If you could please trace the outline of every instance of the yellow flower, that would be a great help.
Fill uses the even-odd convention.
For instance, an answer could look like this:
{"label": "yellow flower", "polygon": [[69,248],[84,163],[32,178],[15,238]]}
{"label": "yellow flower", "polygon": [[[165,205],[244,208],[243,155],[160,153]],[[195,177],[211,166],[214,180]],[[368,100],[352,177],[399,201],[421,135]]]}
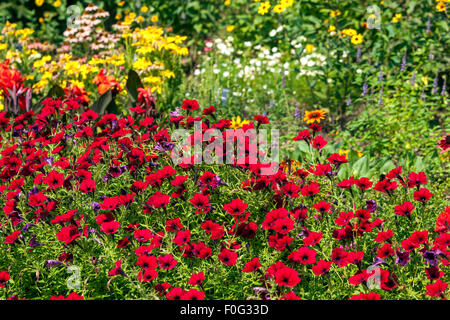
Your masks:
{"label": "yellow flower", "polygon": [[117,5],[120,7],[122,7],[125,3],[125,1],[120,1]]}
{"label": "yellow flower", "polygon": [[225,6],[229,6],[231,4],[231,0],[226,0],[224,3]]}
{"label": "yellow flower", "polygon": [[151,22],[154,23],[158,22],[158,16],[157,15],[153,15],[151,18]]}
{"label": "yellow flower", "polygon": [[393,16],[392,22],[396,23],[397,22],[402,18],[402,14],[398,13],[399,14],[395,14],[394,18]]}
{"label": "yellow flower", "polygon": [[341,12],[338,10],[332,10],[330,13],[330,17],[335,17],[341,15]]}
{"label": "yellow flower", "polygon": [[56,0],[53,4],[53,6],[57,8],[61,6],[62,4],[63,3],[59,0]]}
{"label": "yellow flower", "polygon": [[436,6],[437,11],[442,12],[446,10],[446,6],[444,2],[439,2]]}
{"label": "yellow flower", "polygon": [[144,5],[145,6],[141,7],[140,11],[143,13],[145,13],[149,11],[149,8],[148,7]]}
{"label": "yellow flower", "polygon": [[362,43],[363,39],[363,36],[361,34],[357,34],[352,37],[351,42],[352,44],[357,45],[361,43]]}
{"label": "yellow flower", "polygon": [[424,76],[420,78],[422,79],[421,80],[425,85],[426,87],[428,84],[428,77]]}
{"label": "yellow flower", "polygon": [[266,2],[261,2],[259,7],[258,9],[258,13],[262,15],[263,15],[270,11],[269,10],[271,6],[270,2],[268,1],[264,1]]}
{"label": "yellow flower", "polygon": [[227,25],[226,30],[227,32],[231,32],[236,28],[232,25]]}
{"label": "yellow flower", "polygon": [[333,25],[330,25],[328,29],[329,34],[330,33],[335,31],[336,29],[337,28]]}
{"label": "yellow flower", "polygon": [[45,0],[35,0],[36,7],[37,6],[39,7],[43,5],[44,1]]}
{"label": "yellow flower", "polygon": [[274,12],[277,13],[281,13],[287,9],[280,4],[277,5],[275,5],[273,9]]}
{"label": "yellow flower", "polygon": [[315,48],[315,46],[311,44],[307,44],[305,47],[306,51],[309,53],[313,52]]}
{"label": "yellow flower", "polygon": [[138,16],[136,19],[136,21],[139,23],[141,23],[146,19],[142,16]]}
{"label": "yellow flower", "polygon": [[238,129],[245,125],[251,123],[247,120],[241,120],[241,118],[242,117],[238,116],[235,118],[233,117],[231,121],[231,125],[230,128],[234,129]]}
{"label": "yellow flower", "polygon": [[323,110],[318,109],[320,110],[308,111],[306,109],[305,114],[304,120],[307,124],[311,124],[315,122],[320,123],[321,120],[325,118],[326,114],[327,113]]}
{"label": "yellow flower", "polygon": [[280,167],[284,173],[291,173],[295,172],[299,169],[301,169],[301,164],[299,161],[292,159],[288,159],[290,160],[284,160],[280,163]]}
{"label": "yellow flower", "polygon": [[294,4],[294,0],[281,0],[280,3],[285,9],[288,8],[292,7]]}
{"label": "yellow flower", "polygon": [[343,155],[347,157],[348,157],[349,151],[351,150],[347,150],[339,149],[338,153],[341,155]]}

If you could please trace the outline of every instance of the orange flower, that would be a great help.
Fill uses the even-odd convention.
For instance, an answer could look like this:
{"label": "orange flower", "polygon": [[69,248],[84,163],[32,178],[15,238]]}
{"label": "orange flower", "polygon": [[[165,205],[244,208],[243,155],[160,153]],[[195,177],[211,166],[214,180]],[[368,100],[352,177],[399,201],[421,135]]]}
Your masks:
{"label": "orange flower", "polygon": [[305,111],[305,115],[304,120],[307,124],[310,124],[315,122],[320,123],[321,120],[325,118],[326,112],[323,110],[316,110],[312,111]]}
{"label": "orange flower", "polygon": [[101,95],[105,93],[109,90],[111,89],[116,92],[116,93],[121,91],[121,88],[119,84],[115,79],[114,76],[107,75],[103,74],[106,72],[102,68],[98,75],[94,78],[94,82],[97,86],[99,95]]}
{"label": "orange flower", "polygon": [[12,69],[9,68],[9,60],[7,60],[3,63],[0,63],[0,91],[4,91],[3,92],[5,96],[9,97],[8,89],[13,90],[15,86],[17,91],[18,89],[23,87],[23,83],[25,79],[18,70]]}

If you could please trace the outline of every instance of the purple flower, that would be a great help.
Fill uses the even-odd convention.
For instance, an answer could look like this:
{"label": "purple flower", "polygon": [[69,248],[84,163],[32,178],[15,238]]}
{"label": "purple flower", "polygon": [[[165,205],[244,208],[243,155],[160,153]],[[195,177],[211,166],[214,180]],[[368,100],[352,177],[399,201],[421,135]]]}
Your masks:
{"label": "purple flower", "polygon": [[399,265],[403,266],[407,265],[410,259],[410,255],[409,252],[405,251],[406,252],[398,251],[396,253],[396,261],[395,263]]}
{"label": "purple flower", "polygon": [[22,229],[22,231],[28,233],[30,228],[33,227],[34,227],[37,225],[32,223],[27,223]]}
{"label": "purple flower", "polygon": [[376,257],[374,263],[370,266],[373,267],[380,265],[385,265],[389,267],[389,264],[384,260],[379,257]]}
{"label": "purple flower", "polygon": [[432,251],[428,250],[423,253],[423,257],[427,263],[428,263],[433,266],[437,266],[437,255],[435,251]]}
{"label": "purple flower", "polygon": [[406,48],[402,59],[401,68],[401,72],[404,72],[406,67],[407,49],[406,51]]}
{"label": "purple flower", "polygon": [[299,106],[296,106],[296,110],[295,111],[294,116],[296,120],[300,119],[301,114],[300,111]]}
{"label": "purple flower", "polygon": [[175,146],[175,144],[168,142],[159,142],[155,145],[154,149],[162,152],[171,151]]}
{"label": "purple flower", "polygon": [[53,163],[54,157],[50,156],[51,157],[45,157],[44,160],[45,161],[48,163],[51,168],[53,165]]}
{"label": "purple flower", "polygon": [[96,212],[100,210],[101,208],[100,204],[96,202],[92,202],[92,209]]}
{"label": "purple flower", "polygon": [[367,200],[366,203],[367,210],[371,213],[375,212],[378,208],[380,208],[376,203],[376,201],[374,200]]}
{"label": "purple flower", "polygon": [[177,108],[175,110],[170,112],[170,117],[179,117],[181,115],[180,110],[181,109]]}
{"label": "purple flower", "polygon": [[34,234],[29,244],[30,247],[32,247],[28,250],[31,251],[36,247],[38,246],[42,246],[45,244],[36,241],[36,234]]}
{"label": "purple flower", "polygon": [[61,265],[62,263],[61,261],[55,260],[48,260],[45,262],[45,266],[49,268],[49,269],[58,265]]}
{"label": "purple flower", "polygon": [[367,82],[364,82],[363,87],[363,89],[362,87],[363,91],[362,95],[363,97],[367,94],[368,86]]}

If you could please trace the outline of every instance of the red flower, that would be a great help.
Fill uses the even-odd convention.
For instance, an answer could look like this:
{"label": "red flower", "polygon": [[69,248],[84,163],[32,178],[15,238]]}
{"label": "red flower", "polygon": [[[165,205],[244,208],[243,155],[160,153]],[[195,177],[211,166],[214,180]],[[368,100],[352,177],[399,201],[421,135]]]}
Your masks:
{"label": "red flower", "polygon": [[377,256],[380,258],[384,259],[395,254],[395,253],[390,243],[385,243],[378,251]]}
{"label": "red flower", "polygon": [[316,276],[321,275],[322,275],[328,272],[333,262],[331,261],[329,261],[319,260],[316,265],[311,268]]}
{"label": "red flower", "polygon": [[276,272],[275,275],[275,282],[280,286],[285,286],[293,288],[294,287],[299,283],[301,279],[299,278],[298,273],[297,271],[288,267],[284,267]]}
{"label": "red flower", "polygon": [[400,166],[396,168],[389,171],[390,172],[386,175],[386,179],[387,178],[391,180],[393,179],[400,178],[400,176],[402,172],[402,166]]}
{"label": "red flower", "polygon": [[134,235],[135,239],[141,242],[143,242],[147,241],[153,237],[153,235],[151,231],[147,229],[138,229],[134,231]]}
{"label": "red flower", "polygon": [[335,223],[339,226],[343,226],[347,225],[354,216],[354,213],[351,211],[348,212],[340,212],[339,216],[340,217],[335,219]]}
{"label": "red flower", "polygon": [[213,114],[216,110],[214,106],[210,106],[210,107],[203,109],[202,114],[205,115],[209,115]]}
{"label": "red flower", "polygon": [[4,245],[5,244],[11,244],[15,243],[18,239],[19,235],[20,237],[21,231],[19,230],[17,230],[12,233],[12,234],[5,237]]}
{"label": "red flower", "polygon": [[329,211],[331,207],[331,204],[325,201],[321,200],[321,201],[313,205],[314,208],[318,211],[323,214],[324,213]]}
{"label": "red flower", "polygon": [[238,199],[234,199],[229,203],[224,205],[224,210],[228,212],[229,214],[234,215],[239,215],[243,213],[248,207],[248,204],[244,203],[242,200]]}
{"label": "red flower", "polygon": [[319,192],[320,191],[319,184],[314,182],[309,185],[303,187],[302,190],[302,195],[305,196],[313,196]]}
{"label": "red flower", "polygon": [[138,261],[136,262],[136,266],[137,265],[144,269],[156,269],[157,263],[156,257],[147,255],[146,256],[145,254],[138,257]]}
{"label": "red flower", "polygon": [[386,231],[382,231],[378,233],[376,238],[373,240],[376,242],[382,243],[386,241],[391,237],[395,234],[394,233],[392,229],[390,229]]}
{"label": "red flower", "polygon": [[208,212],[211,205],[209,202],[209,197],[200,193],[198,193],[194,195],[190,201],[193,206],[198,209],[200,209],[195,212],[198,213],[206,213]]}
{"label": "red flower", "polygon": [[4,271],[0,271],[0,287],[5,287],[7,281],[8,282],[10,280],[10,276],[8,272]]}
{"label": "red flower", "polygon": [[337,153],[332,153],[328,158],[328,160],[331,164],[338,165],[349,162],[345,156]]}
{"label": "red flower", "polygon": [[348,253],[344,250],[340,248],[337,248],[333,249],[331,256],[333,262],[341,268],[346,266],[347,265],[348,265],[347,257]]}
{"label": "red flower", "polygon": [[415,208],[413,204],[411,202],[407,201],[400,205],[397,205],[394,210],[395,212],[395,214],[403,216],[410,216],[410,215]]}
{"label": "red flower", "polygon": [[288,197],[290,198],[299,197],[299,192],[301,191],[301,187],[300,187],[293,183],[289,182],[290,183],[286,183],[282,188],[281,186],[281,191]]}
{"label": "red flower", "polygon": [[314,138],[311,144],[313,148],[320,149],[324,147],[328,142],[321,136],[318,136]]}
{"label": "red flower", "polygon": [[158,274],[155,270],[151,268],[148,268],[143,271],[140,271],[138,274],[138,280],[142,282],[147,282],[151,281],[157,277],[158,275]]}
{"label": "red flower", "polygon": [[174,287],[166,294],[166,298],[169,300],[181,300],[182,297],[185,292],[186,291],[179,287]]}
{"label": "red flower", "polygon": [[372,292],[368,293],[361,293],[357,295],[353,295],[349,300],[382,300],[380,295],[377,293]]}
{"label": "red flower", "polygon": [[316,256],[317,252],[314,250],[304,246],[295,251],[292,252],[288,257],[288,259],[298,263],[301,263],[305,265],[314,264],[316,261]]}
{"label": "red flower", "polygon": [[374,188],[374,189],[383,193],[390,193],[390,192],[395,190],[398,186],[398,184],[394,181],[392,181],[388,179],[384,179],[384,180],[379,181]]}
{"label": "red flower", "polygon": [[57,238],[59,241],[63,241],[67,245],[74,241],[75,240],[80,237],[80,233],[75,225],[72,225],[68,226],[62,227],[59,233],[57,233]]}
{"label": "red flower", "polygon": [[176,218],[172,220],[167,220],[166,223],[166,231],[169,232],[176,232],[182,229],[183,229],[184,226],[182,224],[179,218]]}
{"label": "red flower", "polygon": [[450,232],[450,206],[447,206],[445,211],[441,213],[438,217],[436,221],[436,224],[435,231],[441,233],[446,232]]}
{"label": "red flower", "polygon": [[292,219],[288,218],[282,218],[276,220],[273,225],[273,229],[277,232],[284,235],[288,234],[290,231],[294,229],[294,223]]}
{"label": "red flower", "polygon": [[56,171],[51,171],[44,180],[44,183],[48,185],[50,189],[54,189],[58,188],[62,186],[64,181],[64,174],[60,173]]}
{"label": "red flower", "polygon": [[119,227],[120,227],[120,223],[117,221],[111,221],[107,222],[104,222],[101,226],[101,231],[102,231],[107,234],[112,234],[116,233]]}
{"label": "red flower", "polygon": [[373,184],[368,178],[364,177],[361,178],[356,180],[355,181],[355,185],[361,189],[364,190],[370,189],[371,188]]}
{"label": "red flower", "polygon": [[228,249],[224,248],[218,256],[219,260],[226,265],[235,265],[236,263],[237,257],[237,253]]}
{"label": "red flower", "polygon": [[181,300],[204,300],[205,294],[203,291],[200,291],[196,289],[190,289],[190,290],[181,295]]}
{"label": "red flower", "polygon": [[259,261],[259,257],[254,257],[244,266],[243,271],[244,272],[249,273],[257,271],[261,266],[260,262]]}
{"label": "red flower", "polygon": [[417,173],[413,172],[411,172],[408,178],[408,187],[411,187],[409,188],[416,186],[423,185],[427,184],[427,180],[426,176],[424,172]]}
{"label": "red flower", "polygon": [[448,284],[444,282],[440,279],[438,279],[435,283],[427,285],[426,286],[427,292],[425,293],[429,296],[433,297],[437,297],[441,295],[447,289],[448,285]]}
{"label": "red flower", "polygon": [[174,239],[173,240],[176,245],[180,246],[185,244],[190,241],[191,235],[191,234],[190,230],[181,230],[183,231],[178,231]]}
{"label": "red flower", "polygon": [[298,133],[298,135],[291,140],[298,141],[305,140],[309,139],[310,135],[310,134],[308,129],[306,129]]}
{"label": "red flower", "polygon": [[156,191],[155,194],[150,197],[147,203],[150,206],[154,208],[165,208],[170,201],[170,196],[165,194],[163,194],[159,191]]}
{"label": "red flower", "polygon": [[192,111],[193,111],[199,108],[199,104],[197,100],[191,100],[187,99],[183,101],[181,108],[185,110]]}
{"label": "red flower", "polygon": [[421,188],[420,190],[414,192],[414,200],[424,203],[430,199],[433,195],[429,190],[425,188]]}
{"label": "red flower", "polygon": [[280,299],[281,300],[301,300],[301,297],[297,296],[295,293],[296,292],[291,291],[283,295]]}
{"label": "red flower", "polygon": [[158,264],[160,268],[167,269],[173,269],[177,264],[177,260],[175,260],[171,254],[169,254],[162,256],[158,257]]}
{"label": "red flower", "polygon": [[268,118],[267,116],[257,115],[255,116],[254,117],[254,121],[257,121],[259,125],[260,124],[268,124],[269,122]]}
{"label": "red flower", "polygon": [[204,281],[205,277],[203,272],[200,272],[196,274],[192,274],[188,282],[190,285],[195,286],[199,285]]}

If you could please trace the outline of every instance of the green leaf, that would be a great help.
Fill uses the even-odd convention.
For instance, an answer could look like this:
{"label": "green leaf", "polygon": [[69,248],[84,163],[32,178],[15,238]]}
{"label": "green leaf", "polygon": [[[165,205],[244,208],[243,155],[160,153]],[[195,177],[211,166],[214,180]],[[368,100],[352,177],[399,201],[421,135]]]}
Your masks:
{"label": "green leaf", "polygon": [[100,96],[98,100],[92,105],[91,109],[97,113],[99,114],[103,114],[110,104],[113,103],[114,98],[111,90],[108,90],[107,92]]}
{"label": "green leaf", "polygon": [[128,77],[126,85],[126,88],[129,95],[134,102],[137,101],[138,95],[138,88],[143,88],[143,85],[141,80],[139,76],[134,70],[130,70],[128,73]]}
{"label": "green leaf", "polygon": [[63,89],[59,86],[58,85],[54,85],[49,91],[47,95],[47,97],[52,98],[63,98],[65,95],[64,89]]}

